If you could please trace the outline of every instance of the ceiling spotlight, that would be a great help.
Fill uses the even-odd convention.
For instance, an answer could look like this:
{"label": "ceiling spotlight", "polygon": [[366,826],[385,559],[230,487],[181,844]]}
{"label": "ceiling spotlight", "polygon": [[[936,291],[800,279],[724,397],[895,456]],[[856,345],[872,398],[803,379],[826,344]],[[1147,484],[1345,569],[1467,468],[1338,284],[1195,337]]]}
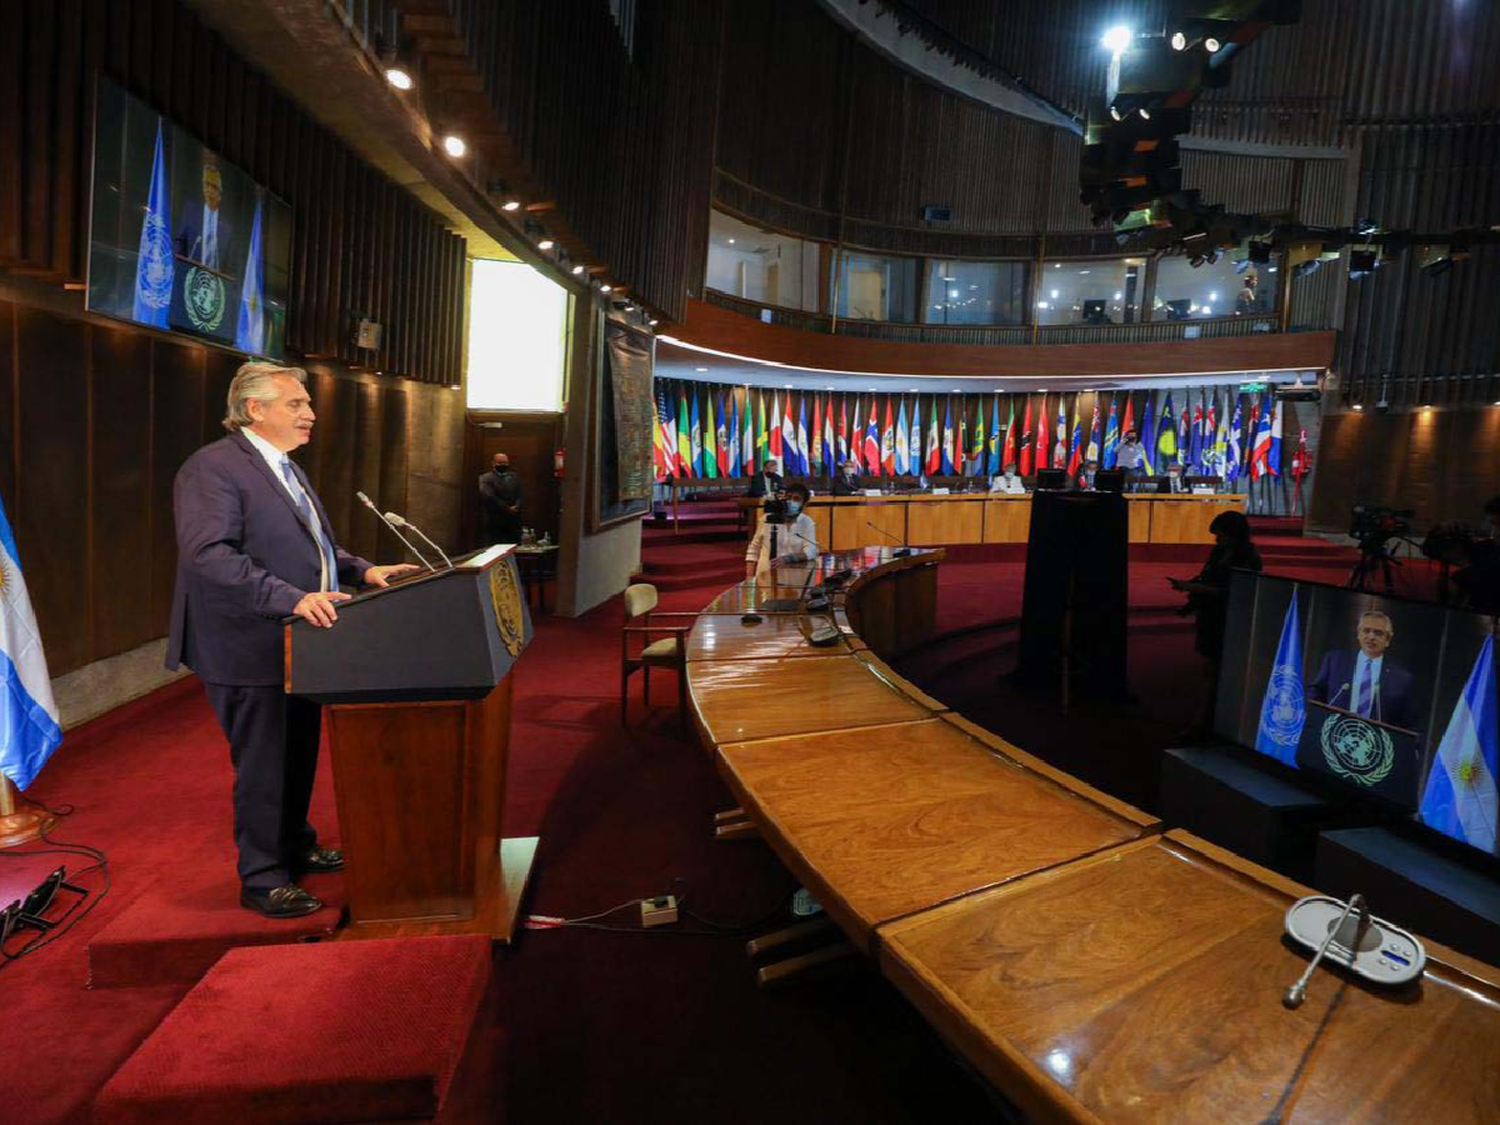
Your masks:
{"label": "ceiling spotlight", "polygon": [[700,366],[699,367],[695,367],[695,371],[699,373],[706,373],[709,368]]}
{"label": "ceiling spotlight", "polygon": [[1203,40],[1205,49],[1211,54],[1216,53],[1221,49],[1222,45],[1221,41],[1217,38],[1213,37],[1208,37]]}
{"label": "ceiling spotlight", "polygon": [[1352,409],[1358,412],[1362,412],[1364,408],[1362,403],[1352,403]]}
{"label": "ceiling spotlight", "polygon": [[455,134],[448,134],[443,139],[442,143],[445,150],[450,157],[457,158],[463,157],[467,151],[467,146],[465,141]]}
{"label": "ceiling spotlight", "polygon": [[659,323],[658,319],[653,318],[648,321],[649,327],[656,327]]}
{"label": "ceiling spotlight", "polygon": [[1119,54],[1129,48],[1134,37],[1132,29],[1123,25],[1117,25],[1107,30],[1102,39],[1103,46],[1115,54]]}
{"label": "ceiling spotlight", "polygon": [[1181,31],[1177,31],[1171,36],[1170,43],[1172,49],[1179,52],[1185,50],[1188,45],[1188,41],[1185,33]]}
{"label": "ceiling spotlight", "polygon": [[403,67],[398,64],[394,64],[387,67],[384,72],[388,84],[397,89],[403,91],[413,89],[414,81],[410,73]]}
{"label": "ceiling spotlight", "polygon": [[520,209],[521,203],[515,199],[507,199],[502,205],[502,210],[509,212],[514,212]]}
{"label": "ceiling spotlight", "polygon": [[537,244],[539,250],[546,251],[552,250],[556,242],[549,238],[545,238],[541,240]]}
{"label": "ceiling spotlight", "polygon": [[734,245],[736,242],[736,238],[731,237],[726,240],[729,245]]}
{"label": "ceiling spotlight", "polygon": [[572,266],[571,273],[575,276],[582,275],[585,271],[585,267],[582,263]]}
{"label": "ceiling spotlight", "polygon": [[611,292],[613,287],[607,283],[603,283],[600,287],[600,293],[607,293]]}

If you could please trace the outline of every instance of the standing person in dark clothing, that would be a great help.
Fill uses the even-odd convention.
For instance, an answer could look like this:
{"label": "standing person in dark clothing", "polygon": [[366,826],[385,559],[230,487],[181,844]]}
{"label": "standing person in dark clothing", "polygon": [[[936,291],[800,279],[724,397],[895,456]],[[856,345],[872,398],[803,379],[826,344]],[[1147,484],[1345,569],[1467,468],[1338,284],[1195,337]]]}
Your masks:
{"label": "standing person in dark clothing", "polygon": [[491,470],[480,475],[478,482],[481,507],[481,523],[485,546],[496,543],[519,543],[522,535],[522,486],[519,476],[510,469],[508,454],[496,453],[493,458]]}
{"label": "standing person in dark clothing", "polygon": [[1263,562],[1253,543],[1249,521],[1241,511],[1226,511],[1216,517],[1209,526],[1216,543],[1200,572],[1191,579],[1168,578],[1173,588],[1189,595],[1183,611],[1196,617],[1195,650],[1206,659],[1207,686],[1204,696],[1204,705],[1195,725],[1182,733],[1184,737],[1203,738],[1211,732],[1224,639],[1229,581],[1233,569],[1244,569],[1260,572]]}

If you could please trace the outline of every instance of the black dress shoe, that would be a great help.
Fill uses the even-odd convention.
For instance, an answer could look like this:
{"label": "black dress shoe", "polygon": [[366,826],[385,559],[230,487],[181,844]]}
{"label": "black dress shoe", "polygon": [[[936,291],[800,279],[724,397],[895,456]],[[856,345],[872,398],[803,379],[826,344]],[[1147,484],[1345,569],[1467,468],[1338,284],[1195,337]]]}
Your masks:
{"label": "black dress shoe", "polygon": [[290,919],[305,916],[323,908],[323,902],[294,883],[288,884],[265,891],[243,889],[240,900],[242,906],[274,919]]}
{"label": "black dress shoe", "polygon": [[300,856],[295,865],[296,871],[302,873],[323,873],[334,872],[344,869],[344,860],[340,850],[315,844]]}

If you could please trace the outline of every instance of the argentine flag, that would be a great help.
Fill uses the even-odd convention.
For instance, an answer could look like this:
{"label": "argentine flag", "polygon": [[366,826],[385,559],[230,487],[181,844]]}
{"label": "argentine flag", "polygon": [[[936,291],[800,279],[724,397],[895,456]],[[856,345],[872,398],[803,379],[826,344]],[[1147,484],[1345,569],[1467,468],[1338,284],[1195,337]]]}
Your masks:
{"label": "argentine flag", "polygon": [[1468,680],[1452,714],[1436,754],[1419,810],[1422,822],[1446,834],[1492,854],[1496,852],[1500,801],[1497,797],[1497,778],[1500,774],[1500,725],[1497,721],[1497,689],[1494,662],[1494,637],[1485,637]]}
{"label": "argentine flag", "polygon": [[236,348],[249,353],[259,355],[265,352],[265,319],[263,307],[262,227],[262,200],[257,192],[250,243],[242,286],[240,307],[236,333]]}
{"label": "argentine flag", "polygon": [[1267,681],[1256,739],[1256,750],[1292,766],[1296,765],[1295,757],[1305,718],[1306,709],[1302,673],[1302,653],[1297,594],[1295,586],[1285,618],[1273,665]]}
{"label": "argentine flag", "polygon": [[0,696],[0,771],[22,791],[29,786],[62,739],[43,648],[21,570],[13,532],[0,505],[0,674],[4,680],[4,689]]}

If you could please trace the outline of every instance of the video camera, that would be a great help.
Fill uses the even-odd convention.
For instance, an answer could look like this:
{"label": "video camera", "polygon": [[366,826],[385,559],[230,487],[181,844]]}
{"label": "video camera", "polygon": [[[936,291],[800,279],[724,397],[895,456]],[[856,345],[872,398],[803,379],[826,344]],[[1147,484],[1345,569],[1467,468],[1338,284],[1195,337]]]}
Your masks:
{"label": "video camera", "polygon": [[1478,539],[1471,529],[1459,523],[1449,523],[1436,525],[1427,534],[1420,546],[1423,555],[1436,561],[1451,562],[1467,562]]}
{"label": "video camera", "polygon": [[775,497],[766,497],[763,506],[763,518],[765,523],[786,525],[794,522],[794,517],[790,514],[786,499],[779,495]]}
{"label": "video camera", "polygon": [[1393,538],[1406,536],[1412,528],[1408,520],[1416,514],[1413,509],[1396,509],[1384,506],[1358,504],[1352,510],[1350,536],[1357,540],[1361,552],[1368,554],[1383,554],[1386,543]]}

